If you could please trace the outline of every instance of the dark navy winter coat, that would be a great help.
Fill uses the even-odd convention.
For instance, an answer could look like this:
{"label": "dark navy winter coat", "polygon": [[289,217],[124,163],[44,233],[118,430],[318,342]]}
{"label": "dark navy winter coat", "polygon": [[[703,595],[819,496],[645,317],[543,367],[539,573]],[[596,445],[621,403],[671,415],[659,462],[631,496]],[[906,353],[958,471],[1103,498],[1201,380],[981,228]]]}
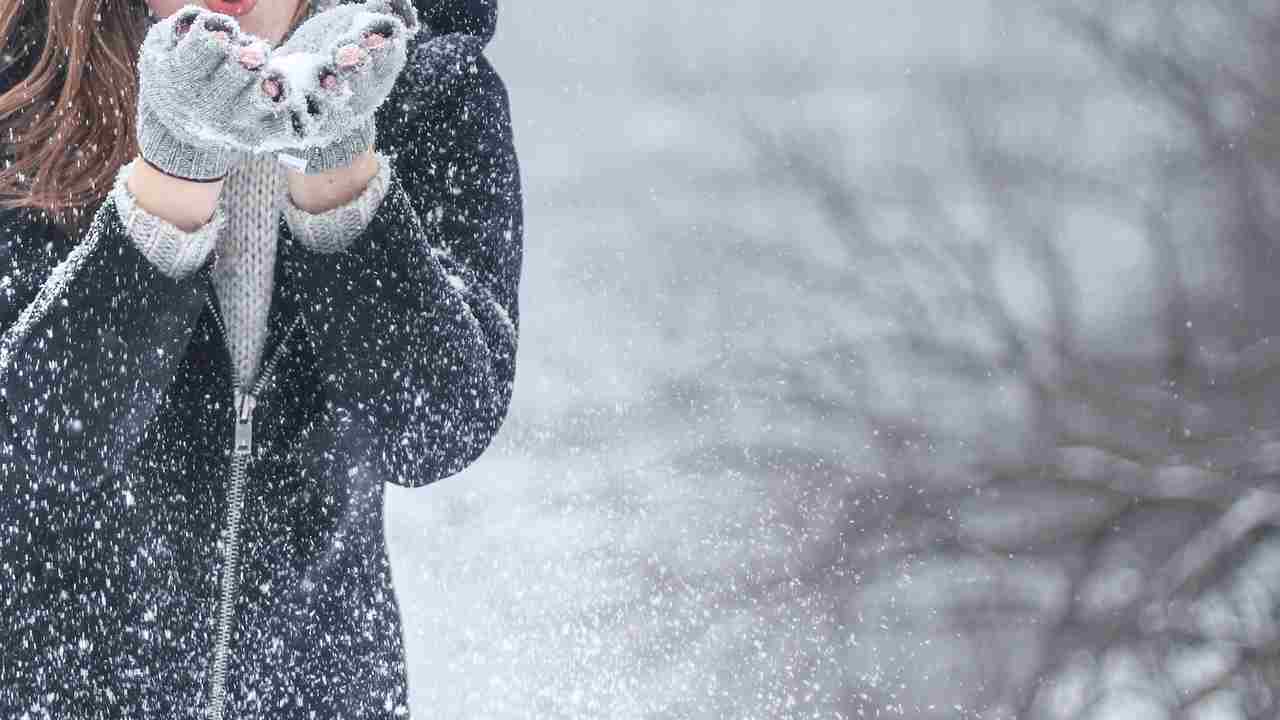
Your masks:
{"label": "dark navy winter coat", "polygon": [[[283,218],[264,364],[278,360],[252,414],[239,536],[240,568],[225,669],[226,720],[344,720],[408,718],[403,633],[383,533],[384,482],[418,488],[461,471],[484,451],[504,420],[513,388],[523,230],[520,185],[505,86],[480,51],[494,32],[494,1],[418,0],[424,30],[411,47],[409,64],[377,114],[378,149],[394,158],[393,179],[379,211],[347,251],[319,255],[292,241]],[[0,211],[0,636],[0,719],[197,720],[208,706],[228,517],[228,482],[236,425],[230,358],[220,332],[209,264],[184,280],[166,278],[135,248],[107,198],[85,237],[67,237],[34,212]]]}

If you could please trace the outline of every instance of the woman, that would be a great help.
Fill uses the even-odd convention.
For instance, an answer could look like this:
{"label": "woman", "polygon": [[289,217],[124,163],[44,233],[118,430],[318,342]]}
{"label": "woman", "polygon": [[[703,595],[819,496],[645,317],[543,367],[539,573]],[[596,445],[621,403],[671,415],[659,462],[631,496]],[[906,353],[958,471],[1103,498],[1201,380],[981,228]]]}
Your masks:
{"label": "woman", "polygon": [[481,53],[497,18],[492,0],[394,0],[339,6],[335,0],[211,0],[185,7],[174,0],[20,0],[0,6],[0,134],[6,157],[0,181],[0,565],[0,717],[65,720],[90,718],[341,719],[408,717],[403,638],[383,534],[383,483],[419,487],[459,472],[483,452],[504,420],[513,388],[523,232],[519,177],[504,85]]}

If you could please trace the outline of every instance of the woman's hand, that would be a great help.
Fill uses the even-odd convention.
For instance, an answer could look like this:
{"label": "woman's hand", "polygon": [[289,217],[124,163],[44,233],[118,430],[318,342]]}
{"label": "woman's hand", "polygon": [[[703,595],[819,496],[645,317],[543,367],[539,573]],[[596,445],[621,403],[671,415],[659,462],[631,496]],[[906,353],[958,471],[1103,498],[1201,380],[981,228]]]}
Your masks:
{"label": "woman's hand", "polygon": [[298,159],[295,169],[311,174],[346,166],[372,146],[374,139],[373,114],[390,93],[406,63],[408,42],[421,28],[414,7],[408,0],[370,0],[359,4],[340,5],[313,17],[297,28],[286,43],[278,48],[264,70],[264,84],[270,97],[287,109],[290,120],[288,130],[264,140],[261,151],[296,150],[307,157]]}
{"label": "woman's hand", "polygon": [[278,101],[267,94],[262,75],[273,54],[266,41],[242,32],[233,17],[188,5],[150,27],[139,52],[138,142],[143,158],[165,172],[186,179],[207,180],[225,176],[235,159],[257,148],[266,138],[279,136],[289,128],[289,119]]}

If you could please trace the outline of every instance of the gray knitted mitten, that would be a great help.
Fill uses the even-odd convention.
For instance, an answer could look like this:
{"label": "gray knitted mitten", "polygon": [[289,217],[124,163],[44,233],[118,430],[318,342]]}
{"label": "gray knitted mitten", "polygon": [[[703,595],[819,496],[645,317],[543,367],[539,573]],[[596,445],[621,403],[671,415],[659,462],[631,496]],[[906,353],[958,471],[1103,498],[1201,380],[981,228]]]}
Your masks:
{"label": "gray knitted mitten", "polygon": [[137,130],[141,156],[164,171],[183,178],[205,180],[225,176],[235,160],[258,147],[266,137],[279,137],[290,132],[289,118],[262,89],[262,73],[272,53],[266,41],[241,31],[234,18],[188,4],[165,19],[151,25],[139,51],[139,95],[137,113]]}
{"label": "gray knitted mitten", "polygon": [[390,93],[406,63],[408,42],[422,28],[411,0],[367,0],[361,3],[340,5],[313,16],[297,28],[276,51],[264,70],[268,96],[279,90],[278,100],[289,109],[294,133],[268,137],[259,149],[269,152],[280,151],[281,161],[309,175],[349,165],[353,159],[373,145],[375,132],[374,113]]}

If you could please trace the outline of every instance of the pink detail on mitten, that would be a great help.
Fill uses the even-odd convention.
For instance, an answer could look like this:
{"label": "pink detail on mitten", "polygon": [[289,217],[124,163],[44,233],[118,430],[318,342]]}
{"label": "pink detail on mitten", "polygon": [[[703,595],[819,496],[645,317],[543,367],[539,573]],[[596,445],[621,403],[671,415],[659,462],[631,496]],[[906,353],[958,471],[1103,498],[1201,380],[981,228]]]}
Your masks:
{"label": "pink detail on mitten", "polygon": [[358,64],[365,59],[368,55],[366,51],[354,45],[347,45],[342,47],[337,51],[336,56],[338,64],[342,67],[352,67]]}

